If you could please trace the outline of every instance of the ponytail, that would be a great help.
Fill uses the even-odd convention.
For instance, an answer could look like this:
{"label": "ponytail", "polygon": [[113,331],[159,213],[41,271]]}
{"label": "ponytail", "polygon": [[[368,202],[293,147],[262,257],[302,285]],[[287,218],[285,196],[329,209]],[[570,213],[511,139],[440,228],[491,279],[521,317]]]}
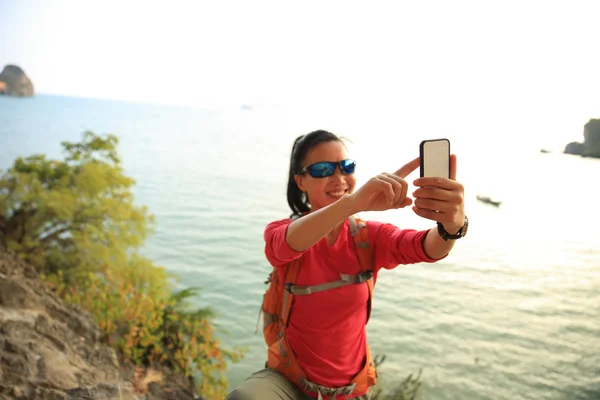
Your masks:
{"label": "ponytail", "polygon": [[299,149],[298,143],[304,138],[304,135],[300,135],[294,142],[291,155],[290,162],[288,183],[287,192],[287,198],[288,204],[292,212],[291,218],[298,217],[310,211],[310,206],[306,194],[300,190],[295,180],[295,176],[301,168],[298,161]]}

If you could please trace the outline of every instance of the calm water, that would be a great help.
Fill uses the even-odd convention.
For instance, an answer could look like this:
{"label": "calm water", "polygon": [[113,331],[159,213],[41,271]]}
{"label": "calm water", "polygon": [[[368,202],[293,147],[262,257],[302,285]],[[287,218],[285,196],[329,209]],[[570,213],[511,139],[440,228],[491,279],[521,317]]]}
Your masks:
{"label": "calm water", "polygon": [[[459,241],[450,257],[436,264],[402,267],[383,273],[377,287],[374,314],[367,331],[373,352],[388,354],[383,372],[387,383],[423,368],[423,399],[600,399],[600,246],[597,181],[600,176],[600,161],[555,154],[541,154],[533,132],[522,132],[515,126],[510,136],[488,130],[485,135],[469,122],[444,130],[444,134],[433,134],[421,125],[399,122],[397,116],[357,112],[315,113],[188,109],[63,97],[39,96],[21,100],[0,97],[0,168],[7,168],[16,156],[42,152],[58,157],[62,140],[78,140],[83,130],[117,133],[126,171],[137,180],[136,198],[156,215],[158,227],[144,251],[151,259],[182,276],[181,286],[202,286],[201,306],[210,305],[219,313],[218,325],[228,332],[223,341],[250,347],[246,358],[227,372],[233,386],[264,364],[265,350],[261,335],[254,335],[257,314],[269,267],[263,255],[262,229],[269,221],[289,215],[284,194],[289,151],[294,136],[318,128],[332,129],[353,139],[352,152],[360,164],[359,183],[382,171],[395,169],[416,156],[420,139],[448,136],[459,159],[459,179],[466,186],[467,210],[471,223],[468,237]],[[365,218],[386,220],[403,227],[428,228],[431,222],[417,218],[410,210],[364,214]],[[504,202],[499,209],[476,202],[476,194],[490,194]]]}

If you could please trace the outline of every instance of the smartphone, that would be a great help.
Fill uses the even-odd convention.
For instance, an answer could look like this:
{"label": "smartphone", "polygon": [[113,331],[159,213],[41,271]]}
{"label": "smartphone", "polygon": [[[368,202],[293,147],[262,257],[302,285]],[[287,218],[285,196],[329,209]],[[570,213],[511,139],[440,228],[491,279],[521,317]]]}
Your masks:
{"label": "smartphone", "polygon": [[450,141],[445,138],[441,139],[425,140],[420,143],[420,177],[439,177],[450,178]]}

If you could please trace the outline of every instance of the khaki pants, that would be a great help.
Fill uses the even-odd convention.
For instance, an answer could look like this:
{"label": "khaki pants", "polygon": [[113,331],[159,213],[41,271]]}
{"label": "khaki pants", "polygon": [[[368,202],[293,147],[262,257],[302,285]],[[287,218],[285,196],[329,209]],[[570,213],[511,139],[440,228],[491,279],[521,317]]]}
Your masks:
{"label": "khaki pants", "polygon": [[[298,387],[277,371],[267,368],[254,373],[254,374],[248,378],[226,397],[225,400],[311,400],[317,397],[316,393],[313,397],[304,394]],[[369,394],[353,398],[353,400],[370,400]]]}

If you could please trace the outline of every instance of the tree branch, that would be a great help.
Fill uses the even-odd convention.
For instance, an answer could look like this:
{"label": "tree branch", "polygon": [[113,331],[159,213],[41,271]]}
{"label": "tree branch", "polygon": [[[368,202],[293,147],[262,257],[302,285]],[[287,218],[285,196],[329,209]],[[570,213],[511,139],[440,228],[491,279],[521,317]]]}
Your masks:
{"label": "tree branch", "polygon": [[77,229],[72,226],[67,226],[65,227],[57,230],[51,233],[40,239],[40,246],[44,246],[46,243],[54,238],[58,237],[58,236],[71,230],[75,230]]}
{"label": "tree branch", "polygon": [[[99,220],[103,220],[105,216],[103,215],[94,217],[90,218],[85,221],[74,222],[43,237],[39,239],[40,241],[40,246],[44,246],[48,242],[66,232],[71,231],[82,231],[81,225],[86,225],[93,221]],[[56,227],[57,223],[52,227]]]}
{"label": "tree branch", "polygon": [[47,235],[52,232],[61,225],[65,225],[68,223],[65,221],[59,220],[50,226],[44,229],[45,230],[38,235],[40,237],[48,236]]}
{"label": "tree branch", "polygon": [[[43,232],[39,234],[40,239],[39,240],[42,245],[53,238],[72,229],[76,230],[74,226],[86,224],[95,220],[104,218],[104,216],[91,217],[86,220],[79,221],[80,216],[82,215],[84,211],[92,208],[90,206],[86,208],[80,208],[74,212],[72,220],[70,224],[68,224],[68,221],[58,221],[47,228]],[[54,230],[61,225],[66,225],[66,226],[56,231]]]}
{"label": "tree branch", "polygon": [[20,229],[21,229],[20,234],[18,241],[19,244],[22,244],[27,232],[26,227],[27,220],[36,213],[36,210],[32,209],[28,210],[26,208],[31,204],[29,203],[24,203],[20,211],[19,209]]}

